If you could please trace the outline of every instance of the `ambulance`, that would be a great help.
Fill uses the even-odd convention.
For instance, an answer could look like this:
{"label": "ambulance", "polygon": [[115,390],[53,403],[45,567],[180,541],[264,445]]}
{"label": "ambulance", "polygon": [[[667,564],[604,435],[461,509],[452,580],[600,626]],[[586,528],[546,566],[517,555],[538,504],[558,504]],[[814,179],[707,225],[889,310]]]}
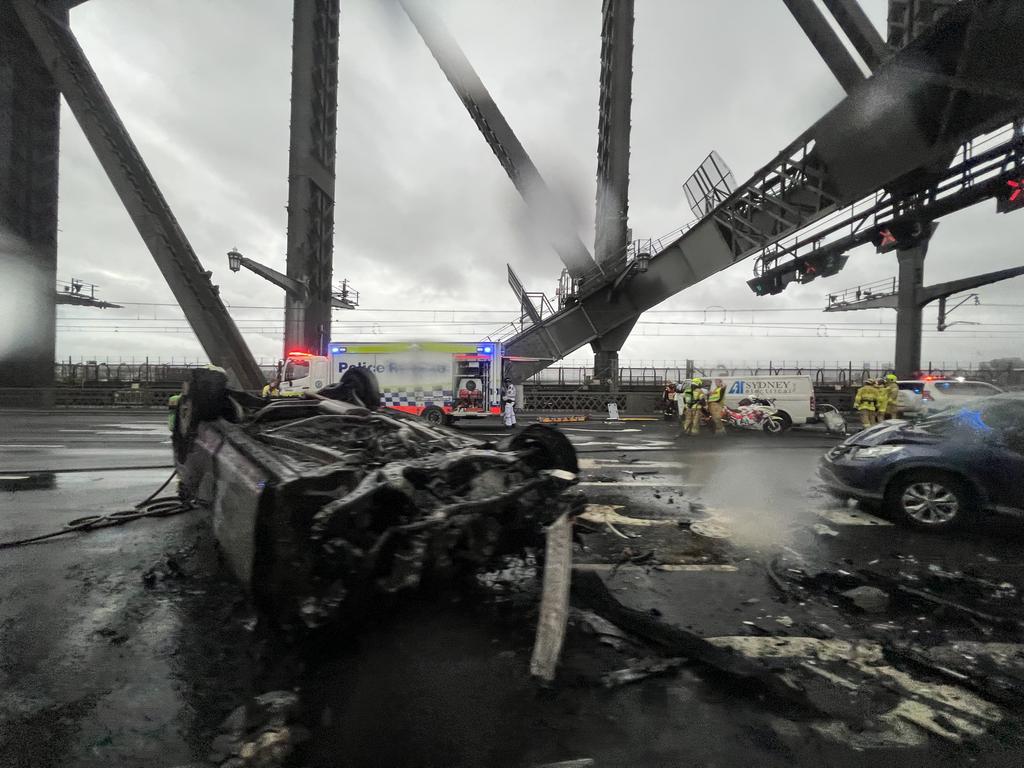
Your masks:
{"label": "ambulance", "polygon": [[290,353],[282,366],[281,394],[313,392],[336,382],[351,368],[364,368],[374,373],[381,389],[381,405],[422,417],[435,424],[450,423],[458,419],[481,418],[501,414],[502,351],[500,343],[488,342],[417,342],[330,342],[327,357],[297,352]]}

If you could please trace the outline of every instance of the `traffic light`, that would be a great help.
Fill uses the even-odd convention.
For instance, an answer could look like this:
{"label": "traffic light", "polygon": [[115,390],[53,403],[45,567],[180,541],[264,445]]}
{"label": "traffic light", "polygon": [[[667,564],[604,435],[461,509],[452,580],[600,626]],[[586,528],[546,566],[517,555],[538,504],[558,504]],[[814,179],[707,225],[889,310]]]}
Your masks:
{"label": "traffic light", "polygon": [[904,221],[890,223],[878,227],[872,235],[871,240],[879,253],[885,253],[897,250],[905,250],[915,246],[931,234],[931,227],[920,221]]}
{"label": "traffic light", "polygon": [[1001,187],[996,197],[998,213],[1005,213],[1024,208],[1024,177],[1005,181],[1005,186]]}
{"label": "traffic light", "polygon": [[774,295],[782,292],[784,288],[784,283],[779,274],[765,273],[748,281],[748,286],[759,296],[770,295]]}
{"label": "traffic light", "polygon": [[811,254],[805,257],[797,259],[796,268],[799,282],[805,284],[810,282],[818,277],[827,277],[837,274],[845,265],[849,255],[834,253],[824,253],[820,254]]}

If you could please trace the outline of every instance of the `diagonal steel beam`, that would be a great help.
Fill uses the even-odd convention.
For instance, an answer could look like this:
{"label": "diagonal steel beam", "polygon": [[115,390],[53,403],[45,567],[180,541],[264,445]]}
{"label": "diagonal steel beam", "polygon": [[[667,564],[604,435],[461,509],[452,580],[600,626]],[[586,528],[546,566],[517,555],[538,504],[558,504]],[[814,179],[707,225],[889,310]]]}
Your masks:
{"label": "diagonal steel beam", "polygon": [[259,389],[264,377],[210,280],[211,273],[205,270],[180,227],[70,28],[34,0],[9,0],[83,131],[211,362],[226,368],[236,384],[247,389]]}
{"label": "diagonal steel beam", "polygon": [[872,72],[889,56],[890,52],[880,34],[865,13],[857,0],[823,0],[825,6],[835,19],[853,46]]}
{"label": "diagonal steel beam", "polygon": [[863,74],[850,53],[830,25],[825,17],[812,0],[782,0],[785,4],[810,41],[845,91],[850,92],[852,88],[865,79]]}
{"label": "diagonal steel beam", "polygon": [[423,0],[399,0],[402,6],[509,177],[533,214],[544,227],[563,263],[574,278],[591,276],[600,270],[580,238],[569,226],[566,216],[559,214],[566,209],[557,202],[541,177],[539,172],[462,50],[444,25]]}
{"label": "diagonal steel beam", "polygon": [[957,293],[989,285],[1004,280],[1024,275],[1024,267],[1019,267],[995,271],[930,286],[919,289],[917,295],[918,304],[924,305],[939,298],[948,297]]}
{"label": "diagonal steel beam", "polygon": [[624,263],[627,244],[628,198],[632,85],[632,66],[634,15],[634,0],[604,0],[602,11],[602,38],[599,105],[595,254],[598,263],[614,269]]}

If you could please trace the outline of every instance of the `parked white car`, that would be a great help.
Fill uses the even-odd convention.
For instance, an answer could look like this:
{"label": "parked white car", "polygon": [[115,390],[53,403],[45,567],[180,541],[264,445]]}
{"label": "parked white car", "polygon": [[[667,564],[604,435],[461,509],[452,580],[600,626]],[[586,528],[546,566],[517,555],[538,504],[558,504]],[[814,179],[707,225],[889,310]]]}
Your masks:
{"label": "parked white car", "polygon": [[1001,389],[987,382],[971,381],[956,379],[919,380],[899,381],[900,393],[899,404],[905,415],[919,415],[938,412],[976,398],[996,395],[1002,393]]}

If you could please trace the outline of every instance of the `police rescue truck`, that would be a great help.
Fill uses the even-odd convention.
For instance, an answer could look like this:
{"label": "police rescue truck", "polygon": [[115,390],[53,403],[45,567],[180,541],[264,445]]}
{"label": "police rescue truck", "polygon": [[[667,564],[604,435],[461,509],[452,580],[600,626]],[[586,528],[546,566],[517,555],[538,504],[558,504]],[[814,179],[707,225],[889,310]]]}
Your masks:
{"label": "police rescue truck", "polygon": [[381,405],[423,417],[433,423],[440,424],[466,418],[479,418],[501,414],[502,359],[501,345],[495,342],[420,342],[330,343],[328,357],[296,352],[290,353],[283,363],[281,393],[315,392],[338,381],[349,368],[364,368],[374,373],[381,389]]}

